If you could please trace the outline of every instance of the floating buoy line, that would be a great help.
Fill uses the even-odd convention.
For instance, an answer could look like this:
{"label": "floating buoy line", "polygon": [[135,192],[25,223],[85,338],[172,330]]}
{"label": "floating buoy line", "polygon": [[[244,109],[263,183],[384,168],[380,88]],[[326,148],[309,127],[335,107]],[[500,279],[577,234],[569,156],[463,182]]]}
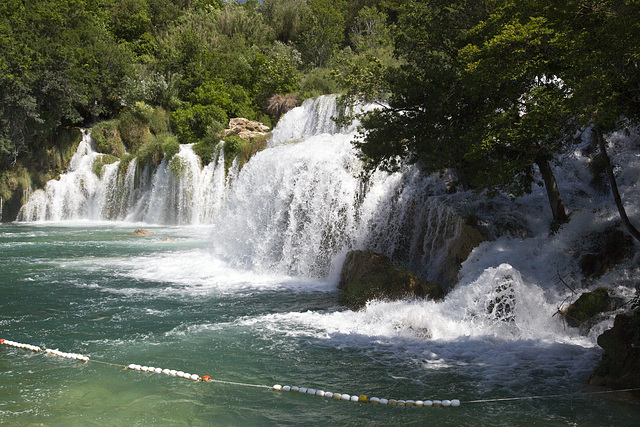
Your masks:
{"label": "floating buoy line", "polygon": [[[5,339],[0,339],[0,344],[68,359],[78,360],[85,363],[90,362],[118,367],[128,370],[160,374],[181,378],[197,382],[209,382],[248,387],[261,388],[284,392],[291,392],[311,395],[344,401],[393,406],[438,407],[457,407],[461,405],[461,401],[457,399],[433,400],[401,400],[370,397],[363,395],[352,395],[325,391],[302,387],[276,384],[272,386],[251,384],[215,379],[208,375],[201,376],[182,371],[136,364],[124,365],[90,359],[87,355],[63,352],[57,349],[43,349],[38,346],[16,342]],[[473,400],[462,402],[466,404],[500,402],[539,399],[576,397],[588,395],[635,391],[639,391],[640,387],[630,389],[598,391],[592,392],[556,395],[549,395]]]}
{"label": "floating buoy line", "polygon": [[267,389],[284,392],[294,392],[345,401],[395,406],[411,406],[454,407],[460,406],[460,401],[456,399],[448,400],[399,400],[374,397],[369,398],[365,395],[352,395],[344,393],[327,392],[310,388],[277,384],[273,386],[250,384],[215,379],[208,375],[199,375],[177,370],[136,364],[122,365],[113,363],[94,360],[85,355],[74,353],[63,352],[57,349],[43,349],[38,346],[16,342],[0,338],[0,344],[64,358],[77,360],[86,363],[90,362],[99,363],[122,368],[127,370],[161,374],[185,379],[197,382],[208,382]]}

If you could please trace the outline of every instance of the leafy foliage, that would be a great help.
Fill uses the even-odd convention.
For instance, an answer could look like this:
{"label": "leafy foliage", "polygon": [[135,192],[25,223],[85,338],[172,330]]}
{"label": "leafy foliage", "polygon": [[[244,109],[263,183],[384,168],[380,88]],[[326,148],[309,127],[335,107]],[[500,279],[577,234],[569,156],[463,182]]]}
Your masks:
{"label": "leafy foliage", "polygon": [[[610,130],[638,123],[638,48],[640,37],[637,23],[628,17],[637,15],[639,5],[634,1],[611,2],[581,1],[564,2],[504,0],[483,1],[473,0],[408,1],[400,11],[395,37],[395,54],[402,63],[387,68],[383,80],[390,89],[389,107],[370,114],[363,119],[364,130],[357,144],[371,167],[381,166],[391,169],[398,167],[400,161],[420,162],[431,171],[455,170],[461,182],[479,190],[505,191],[516,197],[529,192],[541,173],[555,219],[561,222],[567,219],[549,162],[573,143],[569,136],[582,127],[589,126]],[[375,93],[376,89],[357,81],[358,74],[348,72],[346,82],[362,94]]]}

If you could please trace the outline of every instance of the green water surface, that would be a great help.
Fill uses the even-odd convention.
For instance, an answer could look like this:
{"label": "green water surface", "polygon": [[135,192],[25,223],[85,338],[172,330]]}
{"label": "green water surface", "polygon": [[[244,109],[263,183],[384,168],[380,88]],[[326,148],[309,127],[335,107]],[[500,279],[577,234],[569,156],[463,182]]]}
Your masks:
{"label": "green water surface", "polygon": [[522,395],[557,394],[593,391],[582,383],[562,381],[570,367],[562,355],[583,350],[532,342],[518,343],[518,351],[558,352],[554,377],[490,378],[483,367],[466,368],[464,364],[493,343],[470,341],[433,344],[453,356],[450,364],[437,370],[427,367],[420,356],[431,344],[346,333],[325,333],[301,330],[278,319],[291,313],[312,316],[343,310],[331,283],[222,269],[218,275],[212,256],[208,255],[209,229],[150,227],[151,236],[132,236],[133,224],[34,224],[5,224],[0,227],[0,338],[88,355],[92,360],[124,365],[132,363],[179,370],[233,382],[256,385],[295,385],[335,392],[401,399],[456,398],[464,402],[459,408],[384,407],[232,384],[194,382],[164,375],[125,370],[117,366],[92,362],[84,363],[0,345],[0,423],[7,425],[90,426],[160,425],[197,426],[340,425],[585,425],[634,425],[640,417],[640,406],[619,396],[600,395],[478,404],[464,403],[485,397],[511,397],[514,390]]}

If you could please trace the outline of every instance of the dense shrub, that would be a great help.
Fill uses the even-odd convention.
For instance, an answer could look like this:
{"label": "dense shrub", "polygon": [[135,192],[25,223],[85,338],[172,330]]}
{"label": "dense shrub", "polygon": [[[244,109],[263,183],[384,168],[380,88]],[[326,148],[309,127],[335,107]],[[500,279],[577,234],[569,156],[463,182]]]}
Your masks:
{"label": "dense shrub", "polygon": [[148,124],[141,120],[139,115],[131,111],[127,111],[120,116],[118,126],[118,130],[123,141],[130,152],[135,153],[139,151],[141,147],[145,145],[149,141],[151,134]]}
{"label": "dense shrub", "polygon": [[175,154],[179,153],[179,143],[175,135],[164,133],[156,136],[152,135],[143,146],[140,147],[137,153],[139,164],[143,165],[147,163],[151,163],[158,166],[166,156],[167,160],[171,160]]}
{"label": "dense shrub", "polygon": [[97,152],[114,156],[121,157],[125,151],[122,139],[118,130],[118,121],[114,120],[97,123],[92,129],[92,137],[94,141],[94,147]]}

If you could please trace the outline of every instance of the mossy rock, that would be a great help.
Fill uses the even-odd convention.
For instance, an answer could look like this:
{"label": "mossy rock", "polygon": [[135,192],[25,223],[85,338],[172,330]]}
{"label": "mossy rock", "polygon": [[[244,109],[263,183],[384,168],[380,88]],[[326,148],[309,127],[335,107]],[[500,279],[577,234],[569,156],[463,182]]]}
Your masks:
{"label": "mossy rock", "polygon": [[607,310],[611,309],[612,301],[606,288],[600,287],[593,291],[584,293],[572,304],[568,308],[564,314],[565,319],[568,325],[572,327],[578,327],[594,317],[596,315]]}
{"label": "mossy rock", "polygon": [[115,156],[107,154],[103,154],[95,159],[92,169],[94,173],[101,179],[103,174],[103,169],[105,165],[112,164],[120,160]]}
{"label": "mossy rock", "polygon": [[16,165],[10,170],[4,171],[0,173],[0,198],[2,198],[2,211],[0,211],[0,219],[3,221],[14,221],[16,218],[20,209],[25,202],[24,193],[32,186],[31,175],[27,169],[20,165]]}
{"label": "mossy rock", "polygon": [[122,157],[125,152],[124,145],[118,129],[118,121],[114,120],[110,121],[106,121],[96,124],[92,129],[92,137],[94,141],[94,147],[97,152],[118,157]]}
{"label": "mossy rock", "polygon": [[341,303],[355,309],[364,307],[368,301],[379,299],[386,300],[396,300],[409,297],[439,299],[445,295],[442,289],[438,284],[423,281],[409,272],[396,268],[386,256],[369,251],[352,251],[347,254],[341,273],[339,287],[342,292]]}

